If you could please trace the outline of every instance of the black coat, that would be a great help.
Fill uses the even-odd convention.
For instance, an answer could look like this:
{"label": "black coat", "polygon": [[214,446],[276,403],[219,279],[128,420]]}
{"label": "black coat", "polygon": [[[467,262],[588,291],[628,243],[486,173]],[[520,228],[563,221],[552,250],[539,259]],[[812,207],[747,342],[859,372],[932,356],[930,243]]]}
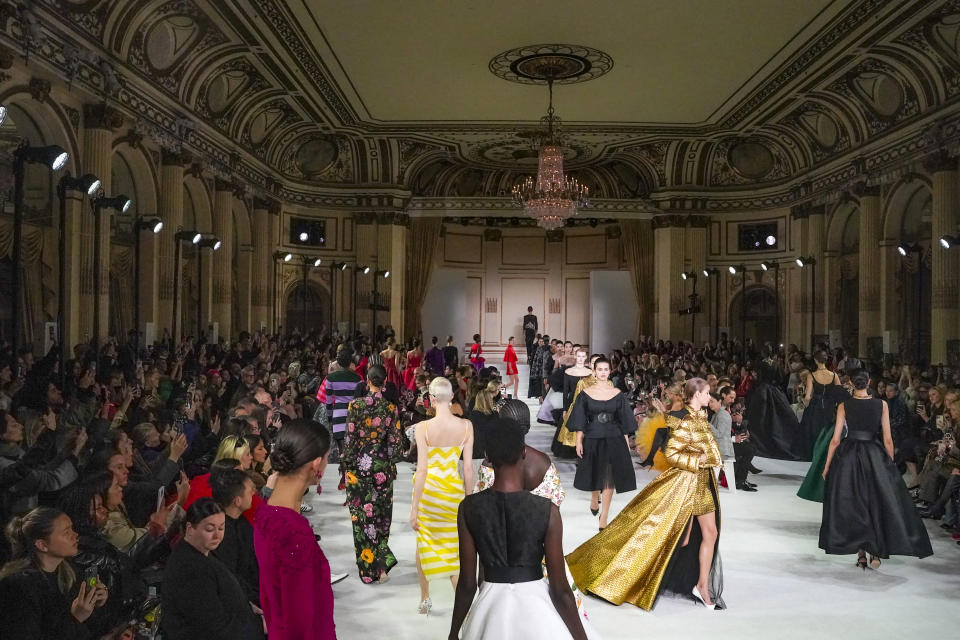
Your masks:
{"label": "black coat", "polygon": [[249,601],[259,606],[260,602],[259,591],[259,569],[256,556],[254,552],[253,527],[242,514],[239,518],[225,517],[225,525],[224,536],[218,548],[210,553],[225,565],[237,578],[244,590]]}
{"label": "black coat", "polygon": [[162,626],[164,637],[170,640],[264,640],[262,621],[253,612],[242,587],[232,573],[213,555],[204,556],[186,541],[182,541],[173,551],[165,567],[161,596],[163,609]]}
{"label": "black coat", "polygon": [[79,588],[79,579],[69,594],[62,593],[57,584],[56,574],[47,574],[35,568],[30,568],[23,572],[9,576],[0,581],[0,600],[3,610],[0,620],[0,639],[56,640],[85,640],[92,637],[85,625],[78,622],[70,612],[70,606]]}

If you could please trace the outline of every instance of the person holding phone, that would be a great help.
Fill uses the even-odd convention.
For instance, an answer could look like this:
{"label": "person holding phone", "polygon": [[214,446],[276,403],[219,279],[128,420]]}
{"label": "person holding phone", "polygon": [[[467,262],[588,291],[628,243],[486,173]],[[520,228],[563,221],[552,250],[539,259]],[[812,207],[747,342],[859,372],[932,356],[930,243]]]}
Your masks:
{"label": "person holding phone", "polygon": [[0,637],[37,640],[85,640],[91,636],[84,623],[108,600],[108,589],[98,580],[92,587],[86,582],[79,579],[69,560],[78,553],[77,535],[68,516],[56,508],[38,507],[22,516],[13,518],[7,527],[6,534],[12,546],[12,557],[0,570],[0,597],[4,610],[0,620]]}

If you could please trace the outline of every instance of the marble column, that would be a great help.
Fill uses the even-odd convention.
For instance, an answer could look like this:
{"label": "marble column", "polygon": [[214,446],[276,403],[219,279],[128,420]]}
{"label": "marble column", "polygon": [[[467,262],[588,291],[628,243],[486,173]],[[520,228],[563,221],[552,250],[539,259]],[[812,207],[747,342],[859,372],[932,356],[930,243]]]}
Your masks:
{"label": "marble column", "polygon": [[[93,337],[95,318],[97,326],[97,341],[109,336],[110,304],[110,273],[111,253],[110,248],[112,209],[101,209],[98,222],[95,216],[81,215],[81,324],[84,338]],[[84,108],[83,163],[83,173],[92,173],[100,179],[102,191],[105,196],[112,196],[112,144],[115,130],[123,124],[123,117],[118,111],[100,104],[86,104]],[[94,261],[95,243],[99,252],[99,261]],[[99,297],[95,299],[94,293],[99,286]]]}
{"label": "marble column", "polygon": [[252,235],[253,244],[251,281],[251,323],[248,329],[253,331],[263,326],[272,329],[272,285],[273,269],[271,252],[273,247],[270,226],[271,210],[277,208],[277,203],[256,197],[252,211]]}
{"label": "marble column", "polygon": [[[702,272],[706,265],[706,257],[708,249],[708,241],[709,217],[696,215],[687,217],[689,227],[685,235],[684,262],[684,270],[696,273],[696,289],[699,301],[700,312],[695,315],[681,316],[681,339],[691,340],[690,326],[693,325],[695,333],[693,339],[696,344],[704,342],[710,334],[710,282],[703,276]],[[693,281],[681,281],[682,288],[681,307],[690,307],[690,296],[693,292]]]}
{"label": "marble column", "polygon": [[379,213],[378,218],[379,228],[378,235],[379,253],[387,263],[391,274],[387,286],[382,288],[390,291],[390,313],[383,315],[394,329],[399,339],[407,339],[409,336],[402,336],[405,314],[405,306],[404,293],[406,269],[406,251],[409,239],[409,218],[406,214],[398,213]]}
{"label": "marble column", "polygon": [[858,266],[859,280],[858,313],[858,355],[863,359],[869,359],[873,354],[868,353],[869,339],[882,337],[880,317],[880,247],[881,199],[879,186],[868,186],[862,183],[855,187],[855,193],[860,197]]}
{"label": "marble column", "polygon": [[234,340],[241,330],[249,331],[253,329],[252,302],[253,260],[254,252],[253,245],[241,245],[236,247],[237,263],[237,299],[235,303],[238,307],[239,326],[232,327],[234,332]]}
{"label": "marble column", "polygon": [[653,218],[655,274],[655,293],[657,309],[655,338],[666,340],[689,340],[689,322],[677,312],[682,307],[686,307],[688,302],[684,293],[684,282],[681,277],[684,267],[684,248],[685,238],[684,217],[677,215],[661,215]]}
{"label": "marble column", "polygon": [[958,230],[958,183],[957,159],[941,153],[928,160],[927,167],[932,179],[931,253],[930,257],[932,290],[931,303],[931,347],[930,360],[932,364],[948,363],[948,351],[960,350],[950,342],[960,339],[960,295],[957,290],[960,285],[960,249],[943,249],[939,243],[940,237],[947,235],[958,236]]}
{"label": "marble column", "polygon": [[819,205],[810,208],[807,220],[807,230],[805,238],[805,255],[814,257],[816,264],[816,286],[811,288],[810,302],[813,309],[813,324],[810,328],[811,332],[819,336],[828,334],[824,311],[826,272],[823,248],[825,224],[825,206]]}
{"label": "marble column", "polygon": [[158,316],[155,331],[156,339],[162,337],[164,329],[174,333],[174,317],[179,318],[182,305],[182,296],[178,297],[176,310],[174,307],[175,287],[181,287],[181,264],[175,263],[175,237],[183,223],[184,168],[191,160],[189,153],[163,150],[161,154],[159,202],[159,215],[165,224],[159,235]]}
{"label": "marble column", "polygon": [[65,261],[62,266],[65,270],[64,313],[65,334],[68,358],[73,358],[72,348],[83,341],[83,322],[81,318],[81,248],[83,244],[83,218],[90,218],[89,204],[84,193],[69,191],[66,193],[65,248]]}
{"label": "marble column", "polygon": [[234,245],[233,212],[234,184],[218,179],[215,182],[215,191],[212,214],[213,222],[213,233],[222,243],[220,250],[212,252],[212,281],[210,321],[219,324],[219,336],[229,339],[233,338],[232,329],[233,282],[233,259]]}
{"label": "marble column", "polygon": [[374,279],[377,271],[381,269],[378,260],[378,236],[375,212],[361,212],[354,216],[356,264],[371,267],[368,274],[357,273],[358,280],[356,320],[358,329],[367,335],[372,335],[375,328],[373,324],[373,313],[370,305]]}

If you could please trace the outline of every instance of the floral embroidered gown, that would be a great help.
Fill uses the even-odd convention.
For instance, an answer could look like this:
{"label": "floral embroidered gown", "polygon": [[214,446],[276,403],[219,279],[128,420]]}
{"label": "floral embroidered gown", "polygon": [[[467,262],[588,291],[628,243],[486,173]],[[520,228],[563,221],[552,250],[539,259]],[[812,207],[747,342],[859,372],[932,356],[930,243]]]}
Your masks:
{"label": "floral embroidered gown", "polygon": [[356,556],[361,579],[367,583],[376,581],[382,572],[387,572],[398,563],[388,544],[392,516],[393,494],[393,482],[396,476],[396,465],[403,453],[400,437],[397,407],[383,397],[380,392],[352,400],[349,406],[347,420],[347,440],[344,456],[346,479],[347,504],[351,515]]}

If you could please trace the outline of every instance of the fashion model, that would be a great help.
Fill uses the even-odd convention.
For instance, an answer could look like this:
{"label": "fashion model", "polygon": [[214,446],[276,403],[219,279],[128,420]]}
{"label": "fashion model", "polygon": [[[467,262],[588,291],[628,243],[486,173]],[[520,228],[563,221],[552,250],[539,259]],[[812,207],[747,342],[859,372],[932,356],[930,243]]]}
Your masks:
{"label": "fashion model", "polygon": [[670,433],[664,455],[670,467],[647,485],[605,529],[567,556],[568,566],[578,586],[615,604],[628,602],[646,610],[652,609],[661,593],[670,592],[689,598],[712,609],[726,608],[721,598],[722,576],[718,550],[720,511],[714,469],[723,464],[704,409],[709,401],[709,385],[702,378],[693,378],[685,383],[686,408],[667,413],[666,420]]}

